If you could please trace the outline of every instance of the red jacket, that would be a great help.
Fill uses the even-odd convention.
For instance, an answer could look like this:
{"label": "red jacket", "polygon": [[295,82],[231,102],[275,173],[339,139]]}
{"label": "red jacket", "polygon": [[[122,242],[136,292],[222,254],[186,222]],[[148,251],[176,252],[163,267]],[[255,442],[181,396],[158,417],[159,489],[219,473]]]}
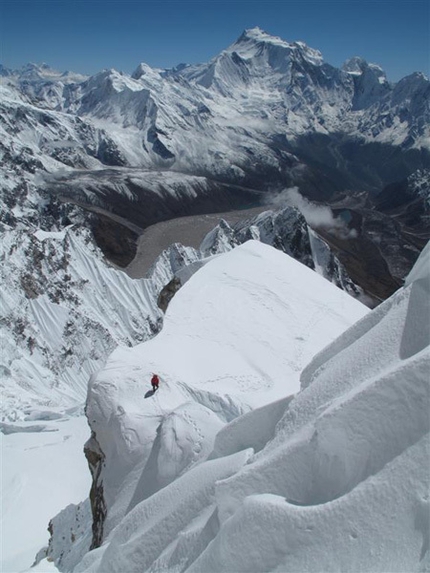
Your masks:
{"label": "red jacket", "polygon": [[158,387],[159,383],[159,379],[158,375],[154,374],[151,380],[151,384]]}

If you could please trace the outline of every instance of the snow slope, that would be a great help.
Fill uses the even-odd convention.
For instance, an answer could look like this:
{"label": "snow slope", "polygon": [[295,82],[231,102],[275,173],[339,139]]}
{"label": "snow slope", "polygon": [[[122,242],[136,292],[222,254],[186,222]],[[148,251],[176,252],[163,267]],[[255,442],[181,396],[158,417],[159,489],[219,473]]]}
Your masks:
{"label": "snow slope", "polygon": [[[273,387],[242,395],[236,378],[231,381],[231,393],[246,401],[267,405],[232,421],[217,434],[211,459],[192,466],[177,479],[149,497],[133,504],[126,516],[106,535],[104,545],[87,554],[74,572],[161,571],[270,571],[421,572],[429,570],[429,435],[430,297],[430,248],[428,244],[403,288],[372,312],[354,324],[312,359],[301,375],[301,391],[290,400],[285,396],[295,388],[286,381],[291,350],[292,333],[282,315],[287,306],[296,334],[304,334],[296,317],[314,308],[315,298],[307,298],[306,282],[299,279],[294,265],[288,260],[282,299],[266,295],[266,318],[273,331],[286,337],[279,349],[280,365],[272,364]],[[252,265],[263,285],[269,280],[276,294],[276,276],[282,273],[281,255],[258,243],[249,243],[208,264],[189,281],[172,305],[165,330],[154,340],[128,352],[129,357],[113,355],[106,369],[93,381],[88,403],[93,426],[104,447],[108,446],[103,477],[112,479],[139,446],[136,431],[131,432],[120,450],[118,429],[148,413],[146,408],[171,407],[175,390],[166,356],[178,363],[178,373],[199,373],[200,393],[205,365],[210,376],[223,368],[223,364],[201,364],[203,341],[196,338],[195,366],[174,352],[190,337],[180,331],[181,306],[186,303],[198,307],[193,286],[203,274],[218,270],[230,286],[240,269],[239,258],[245,256],[247,273]],[[262,302],[258,296],[259,288],[251,288],[250,276],[245,274],[239,288],[256,303],[253,314],[246,313],[244,347],[253,352],[253,366],[266,368],[273,337],[260,338],[265,351],[259,352],[257,343],[250,349],[249,339],[257,335]],[[165,381],[155,398],[132,411],[142,390],[132,379],[134,367],[149,371],[162,363]],[[216,330],[201,321],[200,327],[207,338],[214,341]],[[343,315],[357,318],[357,302],[349,300],[353,316],[344,308]],[[229,299],[219,287],[220,308],[229,307]],[[272,263],[263,275],[257,264],[258,258]],[[317,320],[307,340],[315,351],[313,335],[320,329]],[[206,301],[219,301],[212,287]],[[231,320],[224,333],[228,335],[238,322]],[[232,337],[228,340],[238,349],[242,339]],[[321,291],[320,306],[331,298]],[[129,464],[130,478],[138,465]],[[115,408],[123,407],[122,421]],[[156,364],[162,346],[162,361]],[[277,395],[281,400],[267,403]],[[332,316],[325,305],[326,318]]]}
{"label": "snow slope", "polygon": [[69,503],[79,503],[87,497],[91,482],[86,461],[82,453],[82,442],[88,438],[89,431],[86,419],[81,410],[63,412],[59,409],[40,410],[34,409],[28,413],[28,421],[17,424],[8,424],[0,434],[2,462],[1,467],[2,486],[1,503],[1,571],[8,573],[22,571],[30,567],[40,549],[48,544],[49,536],[47,528],[51,518]]}
{"label": "snow slope", "polygon": [[[98,523],[100,538],[104,539],[130,509],[205,459],[212,449],[215,437],[222,426],[248,411],[294,393],[299,389],[299,373],[315,353],[369,310],[364,306],[291,257],[257,241],[250,241],[226,254],[214,258],[192,276],[172,300],[166,314],[162,331],[154,339],[130,349],[119,348],[110,356],[104,369],[91,379],[86,409],[93,436],[86,448],[103,460],[92,468],[96,477],[97,509],[107,516]],[[153,397],[149,383],[153,371],[161,376],[160,388]]]}
{"label": "snow slope", "polygon": [[103,365],[105,358],[118,344],[129,346],[152,335],[161,319],[161,313],[156,304],[155,286],[154,281],[132,280],[124,273],[108,265],[95,245],[89,232],[75,227],[69,227],[60,232],[47,232],[39,229],[32,233],[10,229],[4,232],[0,249],[2,259],[8,262],[1,270],[2,287],[0,297],[2,310],[1,339],[2,402],[1,407],[2,420],[12,421],[23,418],[29,408],[69,407],[84,403],[89,376]]}
{"label": "snow slope", "polygon": [[[2,377],[1,430],[5,433],[4,444],[14,443],[16,436],[9,434],[25,431],[33,441],[32,432],[43,430],[44,424],[32,423],[40,417],[56,427],[53,420],[59,418],[59,429],[63,426],[61,420],[69,409],[84,402],[89,376],[104,364],[106,357],[117,345],[128,347],[152,336],[161,323],[162,315],[157,306],[157,294],[184,265],[202,257],[204,253],[176,245],[165,252],[155,265],[150,279],[132,280],[108,264],[94,244],[90,233],[73,224],[63,230],[47,231],[35,226],[29,229],[5,229],[0,251],[8,266],[2,267],[2,320],[1,329],[2,351],[1,357]],[[61,506],[42,502],[46,491],[60,487],[55,473],[48,473],[42,482],[27,480],[21,484],[19,519],[29,524],[20,540],[20,549],[13,558],[8,552],[5,558],[8,567],[17,570],[32,563],[36,547],[45,539],[48,521]],[[33,459],[31,448],[23,447],[15,452],[15,466],[27,468]],[[82,468],[81,449],[78,445],[67,457],[67,464]],[[47,511],[38,511],[38,521],[33,520],[34,507],[27,501],[33,494]],[[210,252],[222,251],[224,245],[209,237],[205,243]],[[284,248],[289,248],[288,232],[295,237],[296,229],[292,224],[284,232]],[[207,456],[213,443],[207,440],[202,447],[202,455]],[[210,432],[216,433],[221,426],[217,417]],[[5,492],[10,490],[10,479],[4,474]],[[73,497],[67,499],[67,484],[63,501],[82,501]],[[195,270],[188,266],[184,271],[190,275]],[[88,495],[88,489],[82,493],[82,500]],[[164,470],[163,484],[169,472]],[[200,412],[192,410],[193,416],[198,416]],[[5,536],[9,526],[5,523]]]}

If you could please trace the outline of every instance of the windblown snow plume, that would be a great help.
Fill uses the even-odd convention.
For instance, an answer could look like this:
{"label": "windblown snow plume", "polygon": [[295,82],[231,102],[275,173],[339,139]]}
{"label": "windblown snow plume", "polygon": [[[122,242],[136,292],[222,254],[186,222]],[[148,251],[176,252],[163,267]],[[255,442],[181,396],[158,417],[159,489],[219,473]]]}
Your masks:
{"label": "windblown snow plume", "polygon": [[319,205],[312,202],[300,194],[298,187],[292,187],[270,197],[269,202],[278,207],[282,207],[286,205],[296,207],[303,215],[310,226],[317,229],[322,228],[329,231],[343,239],[352,238],[357,238],[357,231],[354,229],[349,229],[343,218],[334,216],[332,209],[328,206]]}

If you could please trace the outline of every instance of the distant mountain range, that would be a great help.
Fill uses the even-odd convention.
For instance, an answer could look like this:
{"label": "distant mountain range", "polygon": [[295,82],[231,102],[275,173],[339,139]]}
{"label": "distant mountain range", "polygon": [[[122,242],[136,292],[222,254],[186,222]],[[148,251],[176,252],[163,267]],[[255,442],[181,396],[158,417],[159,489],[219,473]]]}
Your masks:
{"label": "distant mountain range", "polygon": [[142,62],[131,76],[109,69],[90,77],[52,70],[49,66],[30,64],[16,71],[1,67],[0,148],[4,170],[2,206],[3,221],[12,228],[24,220],[35,222],[35,205],[44,203],[44,213],[57,221],[59,209],[65,222],[73,204],[92,214],[87,221],[106,255],[119,265],[125,266],[135,254],[135,238],[147,225],[180,215],[202,213],[257,205],[293,186],[311,201],[332,205],[357,236],[346,244],[326,228],[320,230],[354,278],[375,300],[383,300],[399,287],[429,236],[430,82],[422,73],[415,73],[392,85],[379,67],[355,56],[338,69],[324,62],[320,53],[300,42],[288,43],[257,28],[245,31],[237,41],[205,65],[182,65],[170,70],[153,69]]}

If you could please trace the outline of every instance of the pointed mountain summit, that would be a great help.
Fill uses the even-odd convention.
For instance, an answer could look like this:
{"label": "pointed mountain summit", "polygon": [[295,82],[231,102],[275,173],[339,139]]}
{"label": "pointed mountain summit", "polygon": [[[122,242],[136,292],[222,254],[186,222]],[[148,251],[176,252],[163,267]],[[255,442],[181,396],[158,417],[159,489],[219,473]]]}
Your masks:
{"label": "pointed mountain summit", "polygon": [[[235,96],[235,88],[257,83],[258,89],[280,84],[284,85],[291,82],[296,67],[299,74],[307,73],[306,68],[317,68],[323,65],[323,59],[320,52],[309,47],[303,42],[289,43],[276,36],[272,36],[261,29],[257,27],[244,31],[238,39],[208,63],[189,67],[179,73],[186,78],[209,89],[213,88],[225,96]],[[264,86],[260,86],[260,82],[264,82]]]}
{"label": "pointed mountain summit", "polygon": [[[229,47],[226,51],[236,51],[243,59],[249,59],[255,57],[260,57],[264,54],[268,56],[273,56],[277,55],[280,60],[290,58],[302,58],[314,65],[320,65],[324,62],[322,56],[319,51],[309,47],[303,42],[298,41],[290,43],[276,36],[272,36],[258,27],[245,30],[236,42]],[[280,63],[278,59],[274,58],[271,64],[274,67]]]}
{"label": "pointed mountain summit", "polygon": [[383,98],[389,92],[390,88],[385,73],[379,65],[369,63],[360,57],[355,57],[346,61],[342,66],[342,70],[353,77],[355,90],[353,102],[353,109],[363,109]]}

